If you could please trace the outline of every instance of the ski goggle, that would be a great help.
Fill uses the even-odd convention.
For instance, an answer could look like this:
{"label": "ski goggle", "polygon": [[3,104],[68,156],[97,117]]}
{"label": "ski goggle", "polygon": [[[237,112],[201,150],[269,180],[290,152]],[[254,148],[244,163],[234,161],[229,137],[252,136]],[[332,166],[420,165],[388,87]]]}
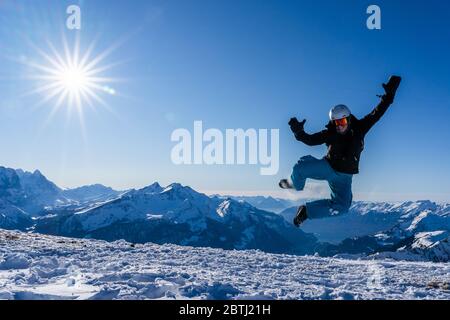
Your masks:
{"label": "ski goggle", "polygon": [[347,118],[344,118],[340,119],[334,120],[335,125],[338,126],[343,126],[341,127],[348,125],[348,121]]}

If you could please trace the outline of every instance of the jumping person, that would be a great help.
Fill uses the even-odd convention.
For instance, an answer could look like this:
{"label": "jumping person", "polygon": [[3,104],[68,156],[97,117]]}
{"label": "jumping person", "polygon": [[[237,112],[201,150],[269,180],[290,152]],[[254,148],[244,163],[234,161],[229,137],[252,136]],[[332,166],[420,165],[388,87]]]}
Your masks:
{"label": "jumping person", "polygon": [[318,219],[342,214],[348,212],[352,202],[352,176],[359,173],[359,165],[360,155],[364,147],[364,137],[376,122],[381,118],[393,101],[402,77],[392,76],[386,84],[382,84],[386,94],[380,96],[381,100],[372,112],[360,120],[355,117],[347,106],[341,104],[334,107],[329,112],[330,122],[326,125],[326,129],[314,134],[307,134],[304,130],[305,119],[301,123],[295,118],[290,118],[289,125],[297,140],[311,146],[326,144],[328,148],[327,154],[323,159],[318,159],[310,155],[302,157],[294,167],[290,179],[283,179],[279,182],[279,186],[284,189],[293,189],[300,191],[304,189],[306,180],[311,179],[327,181],[331,190],[331,199],[326,199],[309,202],[299,207],[293,222],[297,227],[307,219]]}

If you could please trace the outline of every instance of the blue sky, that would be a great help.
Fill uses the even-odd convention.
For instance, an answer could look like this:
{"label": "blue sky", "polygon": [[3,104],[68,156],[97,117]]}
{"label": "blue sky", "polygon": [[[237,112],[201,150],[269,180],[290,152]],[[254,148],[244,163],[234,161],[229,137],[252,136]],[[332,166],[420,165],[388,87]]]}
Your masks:
{"label": "blue sky", "polygon": [[[325,146],[309,147],[294,140],[287,123],[291,116],[307,119],[306,130],[310,132],[321,130],[327,122],[328,109],[338,103],[346,103],[357,117],[365,116],[377,103],[382,83],[394,72],[404,77],[396,102],[366,138],[366,148],[362,156],[359,175],[355,176],[353,189],[357,199],[384,200],[425,199],[450,200],[450,129],[448,123],[450,116],[450,4],[444,1],[376,1],[382,12],[382,30],[369,31],[366,27],[366,8],[373,2],[361,1],[139,1],[18,1],[0,0],[0,135],[1,165],[29,170],[39,169],[51,180],[64,188],[99,182],[120,189],[145,186],[155,181],[166,184],[176,181],[206,192],[213,192],[284,195],[277,189],[277,180],[290,174],[291,168],[301,156],[309,154],[320,157],[326,152]],[[102,62],[105,66],[120,61],[101,75],[120,79],[110,84],[118,94],[102,96],[111,111],[95,103],[93,108],[83,108],[84,135],[77,113],[68,116],[64,105],[47,121],[54,101],[35,107],[41,95],[23,95],[37,84],[26,78],[30,71],[29,62],[43,63],[43,59],[29,43],[33,43],[43,50],[48,50],[47,40],[62,52],[62,35],[72,44],[77,35],[81,40],[81,53],[97,38],[94,52],[98,54],[114,45],[119,44]],[[192,129],[194,120],[202,120],[205,128],[280,128],[280,170],[277,176],[259,176],[259,166],[174,166],[170,159],[172,131],[177,128]],[[73,32],[65,28],[66,6],[79,3],[82,11],[82,30]]]}

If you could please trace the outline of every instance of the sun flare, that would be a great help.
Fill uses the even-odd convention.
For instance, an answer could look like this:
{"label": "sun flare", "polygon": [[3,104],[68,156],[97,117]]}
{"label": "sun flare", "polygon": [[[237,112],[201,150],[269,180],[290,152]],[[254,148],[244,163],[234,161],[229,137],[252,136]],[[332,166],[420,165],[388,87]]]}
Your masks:
{"label": "sun flare", "polygon": [[37,81],[37,87],[26,94],[41,94],[42,98],[36,105],[48,105],[49,102],[54,101],[53,108],[50,117],[61,107],[67,107],[70,113],[73,108],[77,110],[81,120],[82,118],[83,109],[87,106],[95,109],[99,105],[110,109],[103,98],[104,95],[116,95],[116,90],[109,85],[116,80],[101,74],[110,69],[113,65],[102,65],[105,59],[111,52],[112,47],[96,56],[93,56],[94,43],[92,43],[85,52],[81,52],[78,38],[71,51],[65,37],[63,40],[63,50],[58,51],[52,43],[48,43],[49,50],[46,51],[36,46],[32,46],[39,54],[40,58],[39,62],[25,62],[32,69],[28,77]]}

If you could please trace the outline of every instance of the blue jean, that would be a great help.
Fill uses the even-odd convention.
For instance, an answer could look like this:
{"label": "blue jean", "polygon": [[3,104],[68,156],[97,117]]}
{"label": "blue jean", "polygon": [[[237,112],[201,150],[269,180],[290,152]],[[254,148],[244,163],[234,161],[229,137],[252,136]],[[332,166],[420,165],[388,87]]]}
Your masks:
{"label": "blue jean", "polygon": [[327,181],[331,190],[331,199],[324,199],[306,203],[308,219],[318,219],[342,214],[348,212],[352,202],[352,192],[351,188],[353,175],[335,171],[330,165],[328,161],[324,158],[320,160],[312,156],[308,155],[301,158],[294,167],[292,172],[291,179],[296,190],[300,191],[304,189],[305,185],[307,179],[323,180]]}

